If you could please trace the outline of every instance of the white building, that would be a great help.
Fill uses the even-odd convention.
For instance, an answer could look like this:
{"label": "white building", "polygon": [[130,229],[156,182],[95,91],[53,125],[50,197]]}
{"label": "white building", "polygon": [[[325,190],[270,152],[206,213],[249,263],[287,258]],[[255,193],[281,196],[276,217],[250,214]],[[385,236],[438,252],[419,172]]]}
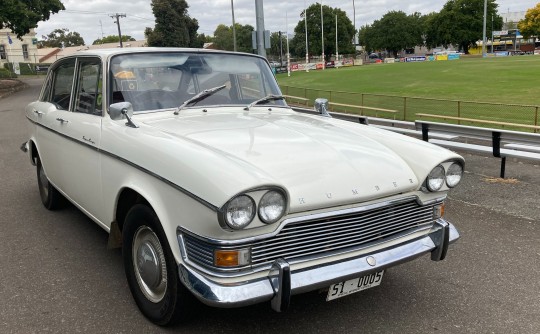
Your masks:
{"label": "white building", "polygon": [[18,39],[14,33],[12,33],[10,29],[0,29],[0,67],[4,68],[4,63],[10,62],[27,63],[38,63],[37,48],[37,40],[35,31],[32,28],[28,35],[22,36],[22,40]]}

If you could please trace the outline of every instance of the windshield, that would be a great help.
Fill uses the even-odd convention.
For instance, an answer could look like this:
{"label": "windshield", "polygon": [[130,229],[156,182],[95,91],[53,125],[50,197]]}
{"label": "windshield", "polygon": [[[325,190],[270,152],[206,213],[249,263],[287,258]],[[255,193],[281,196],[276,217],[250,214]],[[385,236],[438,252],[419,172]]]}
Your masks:
{"label": "windshield", "polygon": [[[224,88],[205,98],[190,104],[185,108],[239,105],[243,107],[268,95],[281,95],[280,90],[268,65],[264,60],[258,57],[238,54],[193,52],[165,52],[161,53],[137,53],[115,56],[110,62],[109,81],[110,85],[109,104],[120,102],[131,102],[134,112],[139,112],[151,110],[176,108],[203,91],[224,85]],[[267,101],[266,105],[285,106],[285,102],[281,100]]]}

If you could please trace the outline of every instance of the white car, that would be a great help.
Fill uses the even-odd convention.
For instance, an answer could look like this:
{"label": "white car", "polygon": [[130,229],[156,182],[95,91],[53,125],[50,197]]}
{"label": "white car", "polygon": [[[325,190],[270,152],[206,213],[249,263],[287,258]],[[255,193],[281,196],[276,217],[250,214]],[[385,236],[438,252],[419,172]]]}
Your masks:
{"label": "white car", "polygon": [[408,137],[368,126],[329,118],[321,101],[321,115],[298,113],[287,106],[266,59],[255,55],[191,49],[133,48],[81,52],[56,61],[50,68],[39,99],[26,107],[30,139],[21,146],[36,167],[40,198],[47,209],[58,209],[66,198],[109,233],[109,247],[122,247],[127,280],[134,298],[142,313],[156,324],[165,325],[186,319],[196,299],[216,307],[236,307],[269,301],[275,311],[285,311],[293,294],[326,288],[328,301],[380,284],[385,269],[429,253],[435,262],[444,258],[449,245],[460,237],[454,226],[443,218],[444,203],[448,190],[460,182],[464,164],[462,157],[445,149]]}

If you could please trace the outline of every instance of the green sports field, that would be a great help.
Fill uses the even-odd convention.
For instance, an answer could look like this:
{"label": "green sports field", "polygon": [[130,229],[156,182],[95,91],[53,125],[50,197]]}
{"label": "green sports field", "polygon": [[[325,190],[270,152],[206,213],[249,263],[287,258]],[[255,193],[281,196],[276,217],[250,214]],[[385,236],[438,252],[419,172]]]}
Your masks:
{"label": "green sports field", "polygon": [[522,56],[491,58],[470,58],[464,57],[460,60],[413,63],[378,64],[306,72],[293,72],[289,78],[286,74],[278,74],[277,78],[280,85],[285,86],[332,91],[339,91],[417,97],[512,104],[540,105],[540,56]]}

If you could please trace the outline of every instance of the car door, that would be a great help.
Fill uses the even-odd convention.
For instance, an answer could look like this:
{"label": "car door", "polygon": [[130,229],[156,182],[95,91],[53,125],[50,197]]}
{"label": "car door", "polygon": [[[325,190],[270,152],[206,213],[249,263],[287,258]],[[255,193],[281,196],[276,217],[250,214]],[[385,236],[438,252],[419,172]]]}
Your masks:
{"label": "car door", "polygon": [[76,58],[69,58],[61,61],[51,68],[42,97],[39,102],[33,104],[32,110],[30,113],[38,125],[36,134],[39,155],[48,178],[53,185],[58,189],[63,192],[65,183],[63,158],[65,153],[65,146],[67,141],[65,135],[65,124],[57,119],[64,119],[70,108],[75,69]]}
{"label": "car door", "polygon": [[46,88],[43,94],[42,102],[33,105],[38,119],[38,148],[42,162],[49,180],[68,198],[95,219],[100,220],[97,213],[101,207],[101,180],[99,148],[101,135],[101,126],[103,110],[101,100],[102,67],[100,58],[90,57],[68,58],[57,64],[51,71],[50,82],[50,88]]}
{"label": "car door", "polygon": [[99,213],[102,208],[102,195],[100,147],[103,110],[102,105],[102,84],[102,68],[100,59],[91,57],[79,57],[76,63],[74,85],[70,110],[58,115],[57,121],[62,130],[62,135],[66,137],[65,150],[62,156],[64,184],[63,188],[70,198],[91,216],[100,221],[102,217]]}

